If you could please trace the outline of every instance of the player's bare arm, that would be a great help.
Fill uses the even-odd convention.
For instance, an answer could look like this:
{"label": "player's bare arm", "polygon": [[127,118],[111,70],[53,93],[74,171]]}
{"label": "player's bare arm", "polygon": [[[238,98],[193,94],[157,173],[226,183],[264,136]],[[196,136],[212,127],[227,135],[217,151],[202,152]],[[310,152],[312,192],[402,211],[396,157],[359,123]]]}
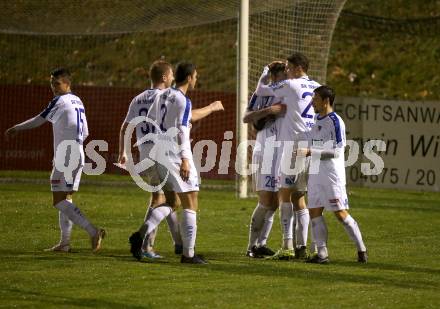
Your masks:
{"label": "player's bare arm", "polygon": [[288,75],[282,74],[283,75],[277,74],[277,76],[276,77],[271,75],[271,71],[275,65],[278,65],[284,63],[280,61],[274,61],[264,67],[263,71],[259,79],[255,93],[256,95],[261,96],[276,96],[276,94],[269,84],[272,79],[272,82],[279,82],[286,79]]}
{"label": "player's bare arm", "polygon": [[42,117],[39,115],[36,116],[21,123],[17,124],[10,128],[5,131],[5,136],[6,140],[15,136],[18,132],[35,128],[40,126],[46,122],[46,119]]}
{"label": "player's bare arm", "polygon": [[295,151],[294,152],[295,155],[300,156],[309,156],[317,154],[320,158],[320,160],[324,160],[337,158],[344,152],[340,149],[342,148],[328,149],[318,149],[304,148],[300,148]]}
{"label": "player's bare arm", "polygon": [[280,117],[284,115],[287,109],[286,104],[276,103],[264,109],[263,109],[255,111],[247,111],[244,117],[243,118],[243,122],[245,123],[249,123],[255,121],[257,121],[268,116],[272,115],[276,117]]}
{"label": "player's bare arm", "polygon": [[190,169],[189,159],[183,158],[182,161],[180,168],[180,175],[183,180],[186,181],[189,179]]}
{"label": "player's bare arm", "polygon": [[125,132],[127,128],[128,124],[129,123],[124,122],[121,126],[119,137],[119,148],[118,163],[123,164],[125,164],[127,160],[126,150],[125,148],[126,146],[124,140]]}
{"label": "player's bare arm", "polygon": [[311,149],[309,148],[299,148],[293,153],[297,156],[305,156],[303,157],[311,156]]}
{"label": "player's bare arm", "polygon": [[191,122],[195,122],[204,118],[215,112],[221,111],[225,111],[221,101],[215,101],[202,108],[192,110],[192,117]]}

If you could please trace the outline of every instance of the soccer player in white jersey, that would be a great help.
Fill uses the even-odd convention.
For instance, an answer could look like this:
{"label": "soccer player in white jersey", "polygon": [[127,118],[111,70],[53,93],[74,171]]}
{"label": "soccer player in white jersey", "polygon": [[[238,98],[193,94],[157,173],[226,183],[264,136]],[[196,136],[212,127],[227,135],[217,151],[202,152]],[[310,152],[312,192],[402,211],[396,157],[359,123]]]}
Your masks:
{"label": "soccer player in white jersey", "polygon": [[[283,116],[286,110],[286,105],[280,103],[280,99],[273,96],[268,96],[264,97],[258,96],[254,93],[251,98],[247,111],[243,119],[245,123],[253,123],[254,127],[257,131],[256,140],[256,146],[253,151],[252,162],[258,166],[257,172],[253,175],[255,189],[258,195],[258,203],[252,214],[249,232],[249,241],[246,256],[254,258],[262,258],[265,256],[271,256],[275,254],[266,244],[269,235],[272,227],[274,214],[279,205],[278,196],[278,182],[279,178],[277,170],[278,148],[267,146],[274,150],[270,158],[264,157],[264,152],[269,150],[265,148],[266,142],[274,145],[276,141],[279,128],[279,117]],[[273,83],[286,79],[285,64],[281,62],[274,62],[269,65],[270,78]],[[263,171],[263,163],[270,166],[270,172]]]}
{"label": "soccer player in white jersey", "polygon": [[[20,131],[36,128],[48,121],[53,124],[53,141],[54,149],[53,168],[50,179],[53,198],[53,206],[59,210],[59,224],[61,232],[61,238],[59,243],[46,251],[67,252],[71,251],[70,238],[73,224],[77,224],[90,235],[93,253],[99,251],[105,234],[104,230],[96,227],[86,218],[72,200],[73,193],[78,190],[84,161],[83,141],[88,137],[88,129],[84,106],[80,98],[71,93],[71,75],[67,69],[60,68],[53,71],[50,78],[50,85],[55,96],[44,111],[32,118],[8,129],[5,133],[7,139]],[[60,171],[57,167],[67,166],[71,172]]]}
{"label": "soccer player in white jersey", "polygon": [[328,230],[323,215],[323,209],[333,212],[338,220],[342,223],[347,233],[356,245],[358,253],[358,262],[367,263],[367,251],[358,225],[348,212],[349,205],[346,190],[346,181],[344,161],[344,148],[346,144],[345,125],[340,116],[333,112],[333,104],[335,96],[333,89],[327,86],[321,86],[315,89],[312,104],[316,114],[316,121],[309,135],[311,145],[307,148],[301,148],[297,150],[299,156],[312,156],[308,183],[308,203],[312,224],[312,231],[317,248],[317,254],[311,257],[308,262],[323,264],[329,262],[327,247]]}
{"label": "soccer player in white jersey", "polygon": [[197,79],[197,73],[196,68],[193,64],[186,62],[182,62],[177,65],[175,72],[175,77],[176,87],[167,89],[162,93],[157,98],[150,110],[148,116],[151,120],[155,121],[160,128],[163,136],[164,133],[177,132],[177,135],[172,135],[172,145],[177,146],[174,149],[170,148],[164,149],[166,142],[157,143],[156,159],[159,163],[157,167],[161,180],[166,180],[164,189],[173,191],[177,193],[181,201],[183,210],[181,224],[181,233],[183,245],[183,253],[181,257],[181,263],[202,264],[206,264],[206,261],[194,252],[197,229],[197,225],[196,221],[198,205],[199,177],[194,164],[190,141],[190,123],[192,116],[192,104],[190,99],[186,95],[187,91],[194,89]]}
{"label": "soccer player in white jersey", "polygon": [[[143,256],[149,258],[161,258],[161,256],[155,253],[153,248],[157,230],[158,223],[166,218],[173,240],[176,254],[182,254],[183,248],[177,219],[176,210],[179,206],[180,202],[174,191],[166,190],[160,190],[152,193],[148,208],[143,223],[138,230],[130,236],[129,241],[131,245],[131,252],[135,258],[139,259]],[[174,80],[174,76],[171,64],[162,60],[158,60],[153,63],[150,68],[150,76],[152,84],[152,88],[146,90],[134,98],[131,103],[126,117],[121,127],[119,142],[119,157],[118,161],[121,165],[126,163],[127,158],[124,140],[124,136],[128,125],[132,120],[138,116],[146,116],[157,95],[161,93],[164,89],[169,88]],[[223,107],[220,101],[216,101],[205,107],[195,110],[196,120],[202,119],[213,112],[223,110]],[[156,186],[160,183],[156,168],[152,167],[143,172],[143,174],[150,185]],[[143,122],[136,125],[136,136],[137,140],[141,139],[150,132],[150,124]],[[150,140],[144,143],[139,145],[140,161],[150,156],[150,152],[153,146]],[[157,226],[148,235],[148,239],[146,236],[148,228],[153,226]]]}
{"label": "soccer player in white jersey", "polygon": [[[143,256],[151,258],[160,258],[160,256],[154,252],[153,247],[157,229],[152,232],[148,241],[143,245],[143,241],[145,237],[147,229],[147,221],[151,216],[153,209],[157,207],[156,213],[160,214],[164,211],[174,243],[176,249],[181,248],[180,232],[179,234],[176,213],[171,209],[177,207],[178,202],[173,192],[159,190],[156,192],[152,192],[151,197],[143,223],[138,230],[130,236],[129,241],[131,245],[130,251],[136,259],[141,259]],[[130,104],[126,117],[120,129],[119,144],[119,154],[118,163],[124,165],[127,160],[127,156],[125,147],[129,146],[124,143],[124,136],[129,123],[135,118],[139,116],[146,116],[157,95],[164,89],[170,87],[174,79],[172,67],[169,63],[163,60],[156,60],[150,67],[149,73],[151,81],[151,88],[144,91],[135,97]],[[155,168],[152,167],[143,172],[148,183],[154,186],[160,184]],[[142,122],[136,125],[136,139],[139,140],[145,135],[149,133],[150,126],[146,122]],[[148,141],[138,146],[140,161],[148,157],[152,147],[152,143]]]}
{"label": "soccer player in white jersey", "polygon": [[[265,85],[267,78],[267,72],[263,73],[256,91],[257,95],[271,95],[280,97],[287,108],[286,114],[281,120],[279,139],[282,144],[280,170],[279,194],[280,198],[280,216],[283,232],[283,247],[274,255],[272,259],[290,259],[294,257],[304,259],[308,255],[306,249],[309,223],[310,219],[304,196],[307,189],[307,161],[297,160],[293,154],[293,148],[297,146],[300,141],[305,140],[305,134],[310,130],[314,120],[314,113],[311,107],[311,99],[313,95],[313,90],[320,85],[307,76],[309,62],[306,56],[300,53],[294,53],[287,58],[286,69],[288,79],[270,87]],[[288,171],[295,165],[295,171]]]}

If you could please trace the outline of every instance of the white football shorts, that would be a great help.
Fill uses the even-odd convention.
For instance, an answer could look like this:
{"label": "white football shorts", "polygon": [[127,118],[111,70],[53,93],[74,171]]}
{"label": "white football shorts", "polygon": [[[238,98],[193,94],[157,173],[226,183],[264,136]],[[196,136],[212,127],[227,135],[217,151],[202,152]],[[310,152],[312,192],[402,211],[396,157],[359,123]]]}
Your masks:
{"label": "white football shorts", "polygon": [[[54,157],[53,162],[53,167],[50,178],[51,188],[51,192],[67,192],[78,191],[79,186],[83,168],[84,166],[84,157],[85,159],[84,151],[82,145],[78,144],[76,146],[76,150],[79,154],[79,157],[75,158],[71,155],[73,149],[67,147],[66,153],[61,157]],[[57,159],[61,160],[66,168],[66,171],[62,171],[58,170],[55,163]],[[78,161],[74,163],[72,167],[70,167],[71,163],[71,158]]]}
{"label": "white football shorts", "polygon": [[319,208],[323,207],[329,211],[333,211],[344,210],[349,209],[348,199],[346,191],[345,185],[337,185],[309,184],[308,191],[308,199],[307,208]]}
{"label": "white football shorts", "polygon": [[66,180],[66,176],[64,172],[59,171],[54,165],[52,171],[50,178],[51,188],[51,192],[67,192],[78,191],[79,186],[83,168],[83,165],[79,165],[72,173],[72,177],[71,181]]}
{"label": "white football shorts", "polygon": [[177,193],[182,193],[195,191],[199,191],[200,182],[199,181],[199,177],[192,158],[190,160],[190,172],[189,179],[186,181],[183,180],[180,175],[180,162],[178,162],[171,160],[165,165],[158,163],[156,165],[159,177],[160,182],[165,181],[165,186],[164,184],[163,190],[169,191],[173,191]]}
{"label": "white football shorts", "polygon": [[[292,189],[301,192],[307,192],[308,172],[309,174],[310,157],[303,157],[296,160],[296,156],[292,155],[285,155],[283,151],[280,162],[279,167],[279,172],[280,178],[279,183],[279,187]],[[287,167],[299,171],[296,175],[295,172],[285,173]],[[288,162],[284,162],[285,160],[289,160],[290,157],[290,165]]]}
{"label": "white football shorts", "polygon": [[[141,173],[142,176],[148,185],[153,186],[157,186],[161,183],[159,175],[157,165],[158,167],[158,163],[151,159],[149,155],[150,151],[150,148],[145,147],[143,148],[139,148],[139,157],[140,161],[144,160],[145,159],[150,159],[151,161],[154,165],[148,168]],[[164,193],[162,189],[158,189],[157,193],[162,194]]]}
{"label": "white football shorts", "polygon": [[[263,155],[262,151],[254,151],[252,158],[252,164],[257,165],[257,169],[255,173],[252,174],[253,185],[256,192],[262,191],[277,192],[279,190],[278,186],[280,178],[278,174],[278,160],[277,151],[275,150],[272,162],[264,162],[269,165],[263,169]],[[269,173],[265,173],[269,170],[270,169]]]}

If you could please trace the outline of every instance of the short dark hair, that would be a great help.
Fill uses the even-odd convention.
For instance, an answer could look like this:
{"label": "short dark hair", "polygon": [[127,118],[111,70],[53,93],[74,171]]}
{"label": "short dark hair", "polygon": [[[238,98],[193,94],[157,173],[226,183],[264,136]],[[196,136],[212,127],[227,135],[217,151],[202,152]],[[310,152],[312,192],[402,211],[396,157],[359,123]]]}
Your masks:
{"label": "short dark hair", "polygon": [[172,70],[172,65],[166,61],[162,60],[155,60],[151,65],[149,70],[149,74],[151,79],[153,83],[159,83],[162,81],[162,77],[166,74],[168,70]]}
{"label": "short dark hair", "polygon": [[273,62],[270,64],[269,65],[269,71],[271,75],[276,76],[280,73],[284,72],[286,67],[285,63],[280,62],[276,61],[278,62]]}
{"label": "short dark hair", "polygon": [[304,72],[307,72],[309,68],[309,61],[307,57],[303,54],[299,52],[295,52],[290,56],[286,59],[295,66],[301,66]]}
{"label": "short dark hair", "polygon": [[69,70],[65,68],[57,68],[52,71],[51,74],[54,78],[62,78],[68,80],[70,83],[71,79],[71,74]]}
{"label": "short dark hair", "polygon": [[322,85],[314,90],[315,93],[319,94],[319,95],[324,101],[327,97],[329,100],[330,106],[333,106],[333,104],[335,97],[335,92],[331,87],[324,85]]}
{"label": "short dark hair", "polygon": [[185,82],[188,76],[192,76],[196,70],[196,66],[193,64],[189,62],[181,62],[177,64],[175,71],[175,82],[178,84]]}

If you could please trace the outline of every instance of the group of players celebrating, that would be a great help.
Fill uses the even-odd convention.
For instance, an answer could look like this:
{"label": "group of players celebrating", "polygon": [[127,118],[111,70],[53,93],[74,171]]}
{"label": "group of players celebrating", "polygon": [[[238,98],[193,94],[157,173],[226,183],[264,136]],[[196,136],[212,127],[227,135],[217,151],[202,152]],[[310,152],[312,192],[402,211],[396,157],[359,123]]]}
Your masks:
{"label": "group of players celebrating", "polygon": [[[257,166],[257,171],[254,175],[255,188],[258,194],[258,203],[251,217],[248,248],[246,255],[252,258],[267,258],[276,260],[303,259],[311,263],[325,264],[329,262],[327,247],[328,230],[323,215],[323,209],[333,212],[357,247],[359,262],[366,263],[368,257],[358,224],[348,213],[349,208],[345,185],[344,148],[346,144],[345,127],[343,120],[332,110],[336,92],[331,88],[318,83],[307,76],[309,62],[306,56],[300,53],[294,53],[284,62],[274,61],[265,68],[249,104],[244,121],[253,123],[258,132],[256,139],[258,147],[254,147],[252,163]],[[274,213],[280,207],[280,218],[283,240],[282,248],[275,252],[266,246],[266,242],[272,226]],[[312,243],[310,253],[307,248],[308,228],[311,220]],[[266,151],[265,146],[270,146],[271,151]],[[267,169],[267,161],[272,162]],[[305,199],[306,191],[308,204]]]}
{"label": "group of players celebrating", "polygon": [[[257,130],[257,146],[253,153],[253,163],[259,167],[254,177],[259,202],[252,215],[247,256],[254,258],[266,257],[272,259],[285,260],[297,258],[320,264],[329,262],[327,247],[327,227],[322,215],[324,208],[334,213],[358,248],[358,262],[367,262],[367,254],[358,225],[348,212],[348,202],[345,187],[344,151],[345,143],[345,126],[341,118],[333,110],[334,90],[327,86],[321,86],[307,76],[309,61],[302,53],[294,53],[284,62],[276,61],[265,67],[243,121],[253,123]],[[180,62],[174,70],[167,61],[157,60],[150,67],[151,87],[135,97],[132,101],[120,130],[118,163],[122,166],[133,164],[131,156],[127,156],[127,151],[130,146],[126,131],[134,121],[140,160],[150,162],[142,175],[150,186],[159,188],[152,193],[143,223],[129,238],[131,254],[138,260],[145,258],[156,259],[162,257],[154,251],[154,242],[159,224],[166,218],[173,241],[175,253],[181,255],[181,263],[206,264],[206,260],[195,252],[197,221],[199,179],[192,155],[190,135],[191,123],[224,109],[221,101],[216,101],[202,108],[194,109],[187,93],[195,87],[197,80],[197,71],[194,63]],[[7,139],[20,131],[35,128],[49,120],[53,125],[54,143],[54,165],[50,179],[53,196],[53,206],[58,209],[61,238],[58,244],[47,251],[70,252],[70,237],[73,224],[77,224],[89,233],[93,252],[99,251],[106,231],[93,225],[73,202],[72,195],[78,189],[84,162],[83,141],[87,138],[88,130],[84,106],[80,98],[71,93],[71,75],[67,69],[57,69],[51,73],[51,87],[55,96],[46,109],[38,115],[8,129],[5,133]],[[284,244],[280,250],[273,252],[266,244],[272,226],[274,214],[279,205]],[[170,136],[178,150],[161,149],[161,141],[146,138],[148,134],[169,132],[175,129],[177,134]],[[79,159],[70,178],[56,168],[56,161],[70,162],[73,152],[79,153]],[[307,246],[308,227],[311,220],[313,243],[310,255]],[[63,152],[57,148],[67,140],[70,147]],[[267,142],[276,144],[275,150],[267,152]],[[182,207],[180,225],[175,211]],[[308,190],[308,205],[305,201],[305,194]],[[147,121],[135,121],[139,117]],[[296,168],[291,172],[292,164]]]}

